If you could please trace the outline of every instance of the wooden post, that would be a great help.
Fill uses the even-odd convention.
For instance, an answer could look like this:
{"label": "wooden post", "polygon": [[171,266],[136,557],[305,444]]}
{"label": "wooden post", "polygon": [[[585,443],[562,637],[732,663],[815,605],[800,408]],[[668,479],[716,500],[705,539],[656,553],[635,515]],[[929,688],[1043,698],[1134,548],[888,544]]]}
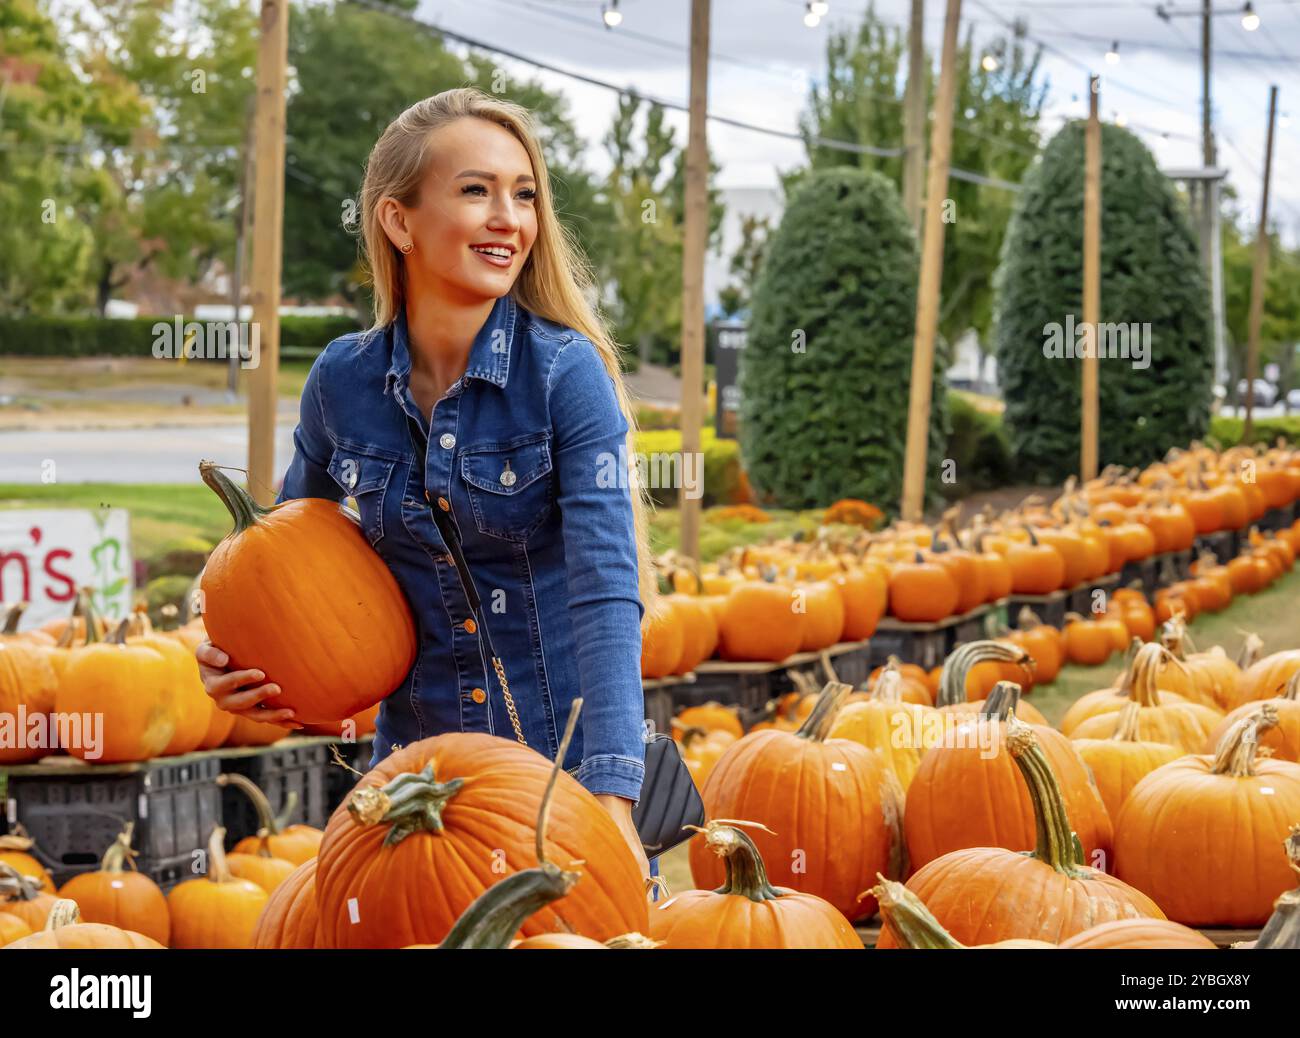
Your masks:
{"label": "wooden post", "polygon": [[925,173],[926,73],[924,43],[924,0],[912,0],[909,36],[908,76],[903,104],[904,114],[903,205],[919,240],[922,233],[923,189]]}
{"label": "wooden post", "polygon": [[252,256],[250,281],[253,325],[250,334],[259,334],[259,363],[249,371],[249,406],[248,488],[254,499],[265,506],[274,502],[274,453],[276,426],[279,347],[285,152],[285,95],[289,0],[261,0],[254,139],[256,148]]}
{"label": "wooden post", "polygon": [[936,96],[931,138],[921,255],[909,405],[901,513],[905,520],[920,522],[924,511],[927,459],[933,377],[934,342],[937,330],[945,229],[942,212],[948,186],[955,83],[955,67],[961,0],[948,0],[942,49],[940,78]]}
{"label": "wooden post", "polygon": [[1263,184],[1251,287],[1248,333],[1245,414],[1242,442],[1248,442],[1253,433],[1254,382],[1258,375],[1258,350],[1263,311],[1269,255],[1269,244],[1267,226],[1271,179],[1271,169],[1278,88],[1274,84],[1270,89]]}
{"label": "wooden post", "polygon": [[[708,225],[708,159],[706,129],[710,12],[710,0],[692,0],[691,13],[689,125],[684,188],[684,213],[681,365],[682,381],[681,425],[682,429],[682,464],[701,455],[701,434],[703,423],[704,294],[703,290],[704,262]],[[701,498],[688,496],[685,478],[679,490],[680,518],[680,553],[698,566],[701,517]],[[702,465],[695,471],[702,477]]]}
{"label": "wooden post", "polygon": [[1089,117],[1086,129],[1083,246],[1083,287],[1082,310],[1086,349],[1082,360],[1081,406],[1080,478],[1085,481],[1096,477],[1098,469],[1099,399],[1099,353],[1101,202],[1101,131],[1098,111],[1100,80],[1094,74],[1089,81]]}
{"label": "wooden post", "polygon": [[[246,115],[240,183],[240,201],[236,231],[231,290],[234,322],[242,343],[242,327],[241,320],[244,280],[244,260],[252,219],[251,199],[255,164],[254,159],[253,119],[256,96],[250,96]],[[233,355],[229,358],[228,373],[228,393],[232,402],[236,397],[239,387],[240,355]]]}

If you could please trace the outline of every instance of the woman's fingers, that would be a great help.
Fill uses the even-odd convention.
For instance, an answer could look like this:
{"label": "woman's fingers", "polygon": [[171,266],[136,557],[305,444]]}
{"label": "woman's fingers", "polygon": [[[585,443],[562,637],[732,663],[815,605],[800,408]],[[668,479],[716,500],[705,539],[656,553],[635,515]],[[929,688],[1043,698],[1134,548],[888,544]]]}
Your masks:
{"label": "woman's fingers", "polygon": [[260,723],[274,724],[296,730],[302,729],[304,725],[295,720],[294,711],[287,709],[277,710],[254,706],[243,710],[228,711],[248,720]]}
{"label": "woman's fingers", "polygon": [[225,668],[229,661],[227,654],[215,646],[209,641],[205,641],[196,646],[195,655],[199,663],[218,670]]}
{"label": "woman's fingers", "polygon": [[[259,684],[265,676],[256,671],[240,671],[225,675],[213,681],[213,689],[209,693],[219,708],[231,712],[238,712],[258,706],[268,699],[273,699],[280,694],[280,687],[273,683]],[[249,677],[255,673],[258,677]],[[274,709],[274,702],[269,706]]]}

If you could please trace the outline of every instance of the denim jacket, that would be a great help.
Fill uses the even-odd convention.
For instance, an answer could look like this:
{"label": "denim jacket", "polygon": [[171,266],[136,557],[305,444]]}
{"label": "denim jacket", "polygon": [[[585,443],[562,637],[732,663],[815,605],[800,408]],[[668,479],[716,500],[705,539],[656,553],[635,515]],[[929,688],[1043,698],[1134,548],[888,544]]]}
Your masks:
{"label": "denim jacket", "polygon": [[434,406],[432,416],[421,414],[408,389],[411,365],[405,314],[374,334],[352,333],[330,343],[313,364],[304,386],[294,454],[277,501],[300,497],[353,498],[363,533],[394,574],[412,609],[418,642],[417,659],[403,683],[384,700],[378,718],[374,764],[402,745],[448,731],[479,731],[514,738],[501,690],[483,652],[455,567],[429,509],[445,504],[458,530],[493,643],[504,665],[527,745],[554,760],[573,698],[583,695],[584,707],[565,765],[588,790],[638,800],[642,784],[644,703],[640,677],[641,617],[633,520],[623,448],[628,425],[617,405],[614,385],[593,344],[579,332],[533,315],[508,295],[500,298],[474,340],[466,371]]}

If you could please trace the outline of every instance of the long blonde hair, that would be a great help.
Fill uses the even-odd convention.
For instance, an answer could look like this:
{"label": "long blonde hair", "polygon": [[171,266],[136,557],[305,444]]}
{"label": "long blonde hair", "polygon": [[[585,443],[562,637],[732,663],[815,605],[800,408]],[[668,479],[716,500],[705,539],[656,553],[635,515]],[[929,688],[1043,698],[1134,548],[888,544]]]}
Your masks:
{"label": "long blonde hair", "polygon": [[[593,271],[568,229],[557,219],[546,163],[529,110],[471,87],[449,89],[411,105],[390,123],[371,151],[365,170],[360,199],[362,248],[374,289],[374,332],[389,325],[406,305],[406,279],[401,254],[388,238],[379,219],[379,201],[389,195],[410,208],[418,204],[420,186],[428,166],[430,133],[455,120],[468,117],[485,119],[510,131],[527,151],[536,180],[537,238],[510,294],[518,304],[536,315],[579,331],[593,343],[614,383],[619,407],[628,424],[627,457],[635,460],[636,415],[623,378],[618,348],[603,318],[589,304],[583,290],[594,284]],[[628,473],[638,564],[638,590],[645,608],[650,609],[658,595],[655,568],[650,552],[647,493],[637,477],[638,465],[629,464]]]}

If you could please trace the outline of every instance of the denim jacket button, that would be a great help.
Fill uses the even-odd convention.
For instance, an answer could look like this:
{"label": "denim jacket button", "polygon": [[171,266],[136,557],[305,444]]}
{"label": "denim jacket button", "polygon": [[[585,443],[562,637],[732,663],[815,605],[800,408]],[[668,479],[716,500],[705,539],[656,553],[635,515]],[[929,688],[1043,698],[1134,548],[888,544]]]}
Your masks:
{"label": "denim jacket button", "polygon": [[440,496],[437,500],[439,508],[445,512],[450,511],[450,504],[446,498]]}
{"label": "denim jacket button", "polygon": [[467,633],[474,634],[477,630],[477,626],[473,618],[468,618],[463,623],[463,628]]}
{"label": "denim jacket button", "polygon": [[471,693],[471,697],[475,703],[482,704],[486,699],[486,692],[481,688],[474,688]]}
{"label": "denim jacket button", "polygon": [[439,443],[442,448],[450,450],[455,446],[456,438],[452,433],[445,433],[440,436]]}

